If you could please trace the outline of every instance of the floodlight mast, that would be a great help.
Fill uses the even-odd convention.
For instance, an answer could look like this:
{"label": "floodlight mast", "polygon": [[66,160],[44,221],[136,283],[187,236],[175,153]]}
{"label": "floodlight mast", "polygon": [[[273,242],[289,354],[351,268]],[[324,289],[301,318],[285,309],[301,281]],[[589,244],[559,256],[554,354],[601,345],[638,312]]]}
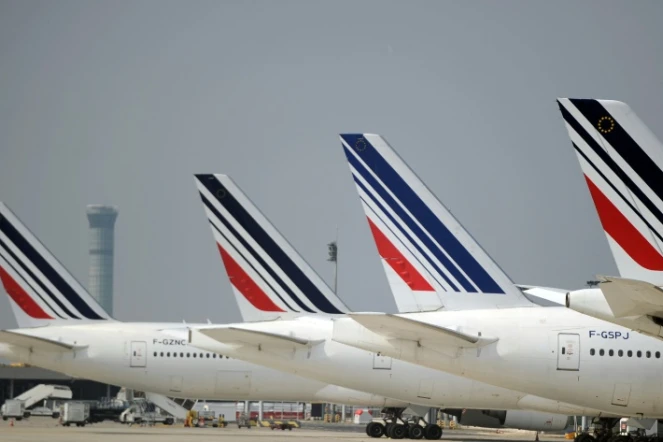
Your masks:
{"label": "floodlight mast", "polygon": [[334,279],[333,290],[336,295],[337,291],[337,286],[338,264],[338,227],[336,227],[336,239],[333,241],[327,244],[328,248],[328,257],[327,261],[332,262],[334,266]]}

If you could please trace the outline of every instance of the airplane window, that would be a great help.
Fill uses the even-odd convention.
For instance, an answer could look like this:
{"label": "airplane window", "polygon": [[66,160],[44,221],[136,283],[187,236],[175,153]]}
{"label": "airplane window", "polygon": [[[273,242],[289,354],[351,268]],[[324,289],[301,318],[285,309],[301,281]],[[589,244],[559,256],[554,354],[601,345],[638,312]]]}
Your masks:
{"label": "airplane window", "polygon": [[208,352],[206,355],[207,358],[210,358],[210,354]]}
{"label": "airplane window", "polygon": [[562,354],[565,354],[565,347],[562,347]]}
{"label": "airplane window", "polygon": [[619,350],[618,352],[618,356],[621,357],[623,357],[623,350]]}
{"label": "airplane window", "polygon": [[153,355],[155,357],[157,357],[157,352],[154,352]]}
{"label": "airplane window", "polygon": [[651,353],[650,351],[646,351],[646,356],[647,358],[651,358]]}
{"label": "airplane window", "polygon": [[136,356],[136,351],[133,351],[133,356]]}
{"label": "airplane window", "polygon": [[215,353],[211,356],[214,358],[218,357],[217,356]]}
{"label": "airplane window", "polygon": [[190,353],[187,353],[187,358],[190,357]]}
{"label": "airplane window", "polygon": [[170,357],[170,352],[168,352],[167,355],[167,357]]}
{"label": "airplane window", "polygon": [[184,357],[184,353],[182,352],[180,352],[180,357]]}
{"label": "airplane window", "polygon": [[203,358],[203,353],[200,353],[199,356],[201,358]]}
{"label": "airplane window", "polygon": [[660,358],[661,354],[658,350],[655,354],[655,356],[657,359]]}
{"label": "airplane window", "polygon": [[633,354],[631,350],[630,349],[627,353],[628,357],[632,357]]}
{"label": "airplane window", "polygon": [[604,349],[600,349],[599,354],[601,355],[599,356],[604,356],[605,352],[604,353]]}
{"label": "airplane window", "polygon": [[642,357],[642,353],[641,351],[637,351],[637,356],[638,358]]}
{"label": "airplane window", "polygon": [[591,348],[593,349],[590,349],[590,355],[593,355],[591,356],[595,355],[595,349]]}
{"label": "airplane window", "polygon": [[229,356],[226,355],[226,359],[229,359]]}
{"label": "airplane window", "polygon": [[[196,358],[197,357],[196,353],[193,353],[193,357]],[[188,354],[187,355],[188,357]]]}
{"label": "airplane window", "polygon": [[162,351],[160,354],[160,357],[163,357],[164,355],[164,354]]}
{"label": "airplane window", "polygon": [[614,354],[614,352],[611,348],[609,351],[609,356],[613,356]]}

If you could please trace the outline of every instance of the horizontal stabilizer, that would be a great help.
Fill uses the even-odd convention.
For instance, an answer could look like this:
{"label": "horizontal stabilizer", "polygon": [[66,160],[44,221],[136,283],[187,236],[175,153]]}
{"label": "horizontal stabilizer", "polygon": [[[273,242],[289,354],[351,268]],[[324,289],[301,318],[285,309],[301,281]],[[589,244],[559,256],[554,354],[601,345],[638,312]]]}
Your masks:
{"label": "horizontal stabilizer", "polygon": [[40,337],[31,336],[21,333],[5,330],[0,330],[0,342],[1,342],[33,350],[52,352],[58,352],[73,351],[83,349],[87,347],[87,345],[77,345],[60,341],[52,340]]}
{"label": "horizontal stabilizer", "polygon": [[568,290],[536,286],[517,285],[517,287],[521,289],[524,295],[532,302],[540,306],[564,306]]}
{"label": "horizontal stabilizer", "polygon": [[401,316],[389,314],[354,313],[348,315],[354,320],[366,328],[388,340],[403,340],[414,341],[423,347],[428,347],[432,349],[447,350],[451,348],[478,348],[497,341],[497,338],[487,338],[476,335],[471,335],[449,328],[437,326]]}
{"label": "horizontal stabilizer", "polygon": [[613,314],[617,318],[644,315],[659,317],[663,317],[663,291],[660,287],[643,281],[623,278],[600,276],[601,283],[599,287],[603,293],[608,304]]}
{"label": "horizontal stabilizer", "polygon": [[567,289],[554,288],[550,287],[546,287],[531,285],[519,284],[515,284],[518,288],[524,291],[536,289],[540,289],[552,292],[552,293],[556,292],[565,294],[569,292]]}
{"label": "horizontal stabilizer", "polygon": [[310,341],[285,335],[236,327],[218,327],[199,329],[197,331],[206,336],[219,342],[226,344],[237,344],[254,346],[258,347],[281,348],[306,347],[311,343]]}

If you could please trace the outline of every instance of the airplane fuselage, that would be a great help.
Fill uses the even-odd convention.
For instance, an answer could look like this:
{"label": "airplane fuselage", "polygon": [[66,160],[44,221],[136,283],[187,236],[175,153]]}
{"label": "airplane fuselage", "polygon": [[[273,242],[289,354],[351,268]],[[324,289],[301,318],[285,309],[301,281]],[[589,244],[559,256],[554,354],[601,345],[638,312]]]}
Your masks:
{"label": "airplane fuselage", "polygon": [[255,363],[313,379],[355,389],[360,389],[411,403],[443,408],[498,409],[520,409],[535,410],[548,413],[598,415],[599,411],[546,399],[457,376],[426,367],[406,362],[383,355],[342,344],[332,340],[333,319],[303,317],[291,320],[238,324],[237,327],[309,340],[313,344],[305,348],[295,346],[288,348],[265,345],[234,345],[230,347],[197,331],[192,331],[192,342],[199,347],[218,352],[223,348],[233,356]]}
{"label": "airplane fuselage", "polygon": [[530,308],[451,311],[401,315],[408,318],[486,338],[499,338],[496,342],[477,348],[449,347],[446,352],[443,347],[444,334],[434,345],[402,339],[389,341],[348,318],[335,322],[334,338],[360,348],[379,350],[391,356],[472,379],[547,398],[596,409],[613,414],[627,416],[663,417],[662,385],[663,381],[663,343],[625,328],[586,316],[564,308],[550,307],[541,309]]}
{"label": "airplane fuselage", "polygon": [[4,344],[0,349],[3,356],[25,363],[78,377],[173,397],[219,400],[258,400],[324,402],[344,403],[371,406],[407,406],[400,401],[390,400],[375,395],[334,386],[269,369],[233,358],[221,347],[218,352],[211,352],[188,345],[188,325],[108,322],[84,325],[43,327],[30,329],[20,329],[20,333],[73,344],[84,348],[61,351],[46,351]]}

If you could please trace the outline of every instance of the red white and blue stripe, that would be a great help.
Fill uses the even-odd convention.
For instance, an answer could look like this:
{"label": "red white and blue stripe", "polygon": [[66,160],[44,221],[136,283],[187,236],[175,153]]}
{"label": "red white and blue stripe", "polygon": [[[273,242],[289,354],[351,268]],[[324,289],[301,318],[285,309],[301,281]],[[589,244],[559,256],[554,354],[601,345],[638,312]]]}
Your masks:
{"label": "red white and blue stripe", "polygon": [[558,103],[587,184],[622,277],[642,280],[661,285],[663,281],[663,191],[663,146],[657,138],[625,103],[608,100],[559,98]]}
{"label": "red white and blue stripe", "polygon": [[0,279],[14,306],[19,308],[32,325],[65,321],[93,321],[110,319],[108,315],[77,281],[20,221],[4,203],[0,203]]}
{"label": "red white and blue stripe", "polygon": [[382,257],[391,263],[388,257],[395,257],[393,269],[412,290],[457,293],[511,295],[524,304],[522,295],[507,276],[466,231],[382,137],[372,134],[342,134],[341,139],[344,151],[373,235]]}
{"label": "red white and blue stripe", "polygon": [[343,303],[292,247],[227,175],[199,174],[194,178],[229,278],[234,290],[249,303],[251,308],[278,316],[289,313],[296,314],[319,313],[333,315],[342,314],[348,310]]}

